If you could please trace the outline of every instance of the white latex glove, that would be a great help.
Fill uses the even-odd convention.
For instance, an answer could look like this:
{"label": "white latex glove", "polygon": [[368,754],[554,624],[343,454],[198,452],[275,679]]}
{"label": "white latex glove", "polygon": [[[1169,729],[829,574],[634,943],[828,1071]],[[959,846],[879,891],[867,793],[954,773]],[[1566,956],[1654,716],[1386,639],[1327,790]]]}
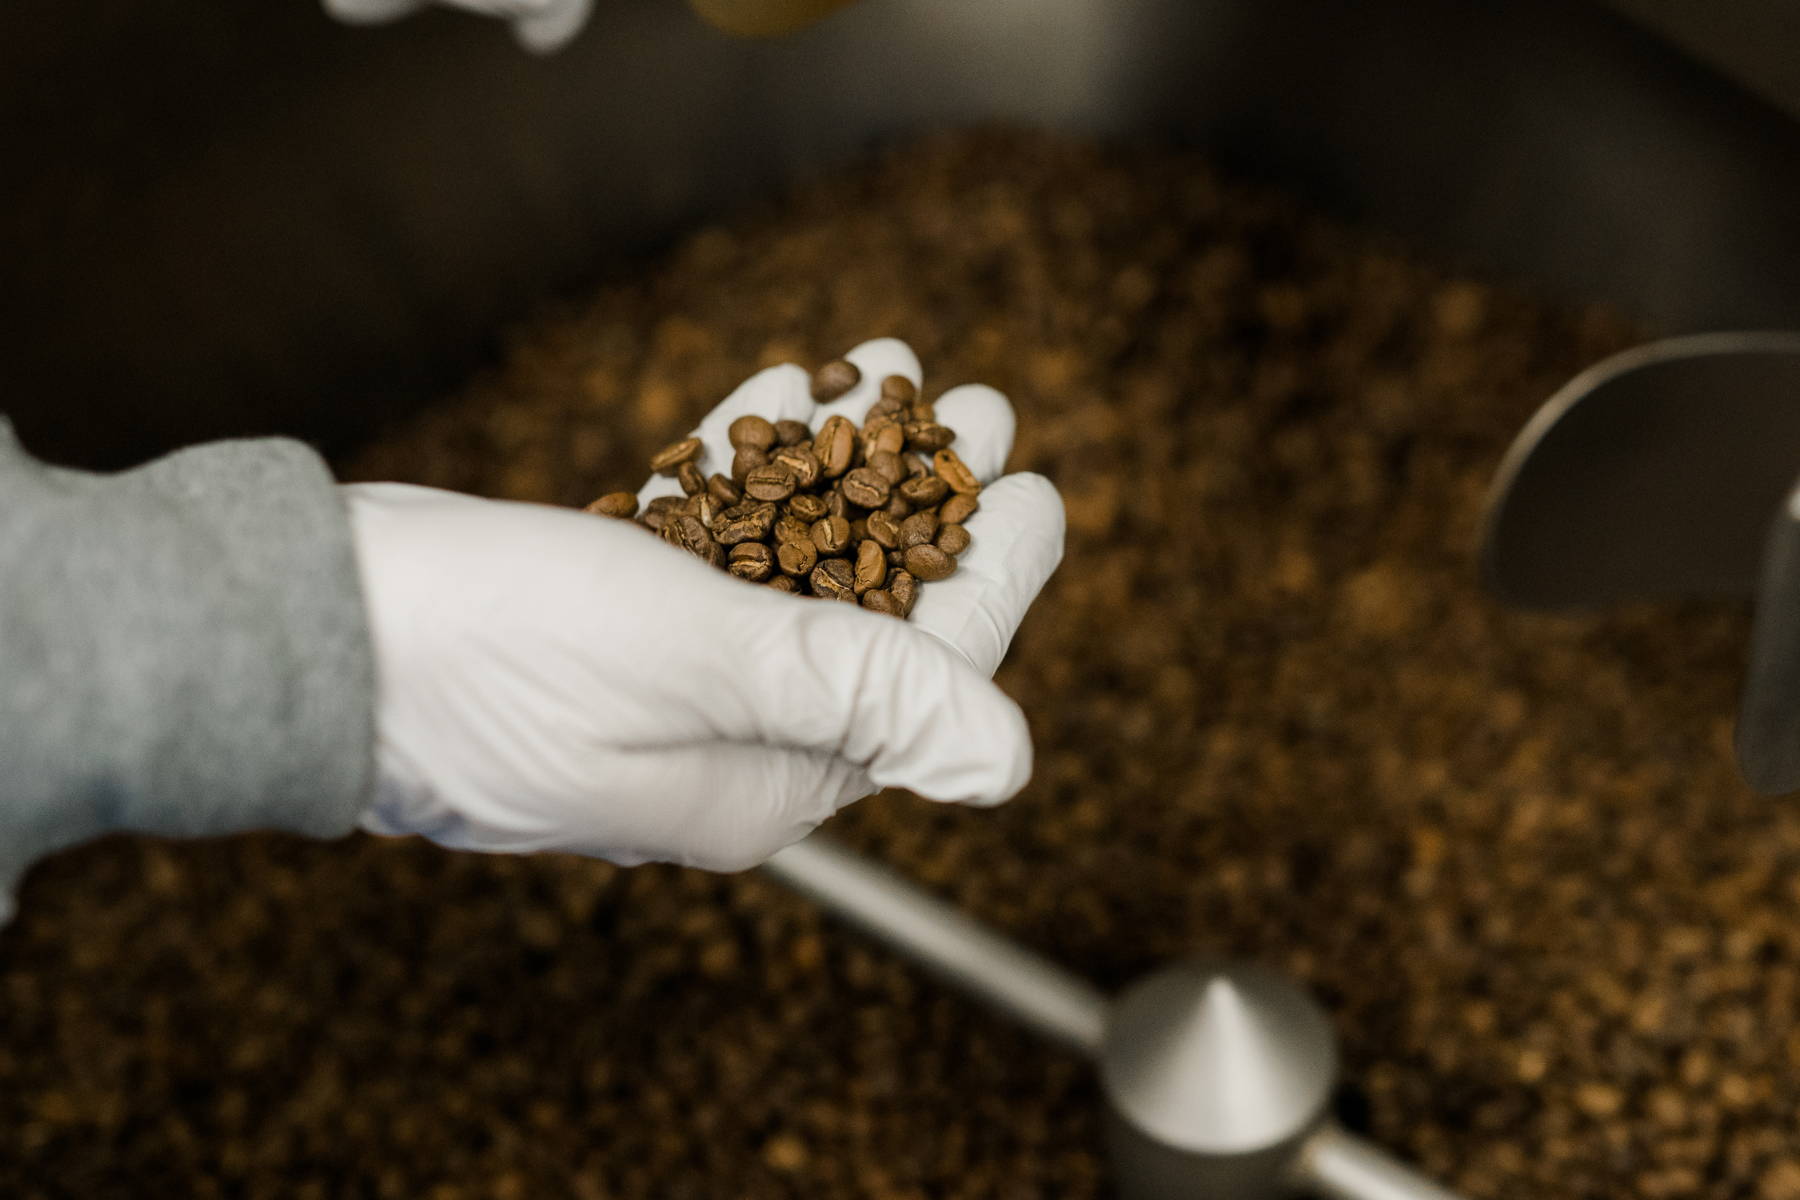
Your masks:
{"label": "white latex glove", "polygon": [[[528,49],[546,54],[561,47],[574,37],[586,20],[593,0],[434,0],[449,7],[508,20],[519,42]],[[394,21],[421,9],[433,0],[323,0],[325,11],[334,18],[351,24],[376,24]]]}
{"label": "white latex glove", "polygon": [[[990,805],[1012,797],[1030,776],[1031,748],[1022,712],[989,681],[1028,606],[1061,559],[1064,523],[1060,497],[1043,477],[1020,474],[990,482],[967,526],[972,540],[952,578],[923,585],[910,623],[841,603],[794,596],[732,578],[630,523],[588,514],[387,483],[346,486],[378,670],[379,797],[363,825],[376,833],[419,833],[450,847],[505,852],[569,850],[629,864],[658,859],[729,871],[749,867],[802,837],[844,805],[883,786],[901,786],[934,800]],[[822,407],[808,397],[809,376],[795,365],[771,368],[750,379],[702,421],[706,471],[729,470],[728,424],[743,413],[820,423],[835,412],[860,420],[889,373],[920,381],[918,360],[904,344],[885,339],[850,352],[864,379],[850,394]],[[1006,399],[987,387],[958,387],[936,403],[939,420],[957,430],[959,454],[986,481],[993,481],[1009,452],[1015,420]],[[659,477],[642,489],[645,500],[677,486]]]}

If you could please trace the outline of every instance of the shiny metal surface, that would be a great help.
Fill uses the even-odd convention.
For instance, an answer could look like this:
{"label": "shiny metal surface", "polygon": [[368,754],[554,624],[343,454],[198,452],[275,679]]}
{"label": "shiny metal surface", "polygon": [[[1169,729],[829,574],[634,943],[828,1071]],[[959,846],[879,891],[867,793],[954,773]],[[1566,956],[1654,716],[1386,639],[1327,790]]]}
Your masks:
{"label": "shiny metal surface", "polygon": [[1303,1145],[1293,1167],[1293,1183],[1322,1200],[1458,1200],[1457,1196],[1366,1140],[1349,1133],[1332,1123],[1320,1127]]}
{"label": "shiny metal surface", "polygon": [[1725,333],[1663,340],[1619,354],[1582,373],[1549,401],[1518,437],[1499,470],[1483,535],[1482,568],[1491,590],[1513,604],[1553,608],[1682,595],[1750,595],[1758,586],[1769,528],[1800,473],[1800,333]]}
{"label": "shiny metal surface", "polygon": [[1098,989],[1057,965],[997,933],[897,875],[817,834],[776,854],[763,869],[927,969],[1053,1041],[1090,1057],[1099,1052],[1105,1035],[1107,1000]]}
{"label": "shiny metal surface", "polygon": [[1405,235],[1430,252],[1570,297],[1611,301],[1669,331],[1800,324],[1800,232],[1800,127],[1599,6],[1541,0],[1494,6],[1411,0],[1328,6],[1283,0],[865,0],[784,41],[739,41],[714,31],[676,0],[607,0],[569,51],[545,60],[522,53],[490,22],[437,10],[385,29],[341,29],[305,0],[272,5],[195,0],[174,12],[121,0],[11,0],[0,8],[0,129],[10,153],[0,184],[1,325],[0,390],[27,443],[71,461],[114,465],[185,441],[231,433],[290,432],[341,448],[433,396],[492,353],[497,328],[549,294],[585,284],[698,221],[767,201],[786,180],[824,172],[882,142],[940,126],[996,121],[1197,146],[1234,171],[1275,181],[1328,210]]}

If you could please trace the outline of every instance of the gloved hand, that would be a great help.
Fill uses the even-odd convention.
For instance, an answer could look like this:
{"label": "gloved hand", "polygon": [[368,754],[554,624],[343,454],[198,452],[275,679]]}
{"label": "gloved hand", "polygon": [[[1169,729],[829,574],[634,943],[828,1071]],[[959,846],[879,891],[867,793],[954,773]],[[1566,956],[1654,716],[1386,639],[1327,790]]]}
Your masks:
{"label": "gloved hand", "polygon": [[[558,49],[574,37],[588,17],[593,0],[436,0],[447,6],[508,20],[519,42],[528,49],[542,53]],[[373,24],[391,22],[423,8],[430,0],[322,0],[327,13],[338,20],[355,24]]]}
{"label": "gloved hand", "polygon": [[[446,846],[499,852],[570,850],[629,864],[658,859],[723,870],[745,869],[799,839],[844,805],[883,786],[903,786],[933,800],[993,805],[1014,795],[1030,776],[1031,748],[1022,712],[989,681],[1026,610],[1061,558],[1064,526],[1060,497],[1043,477],[1021,474],[996,480],[1010,449],[1015,419],[1004,397],[985,386],[951,390],[935,405],[940,421],[958,431],[958,452],[987,485],[956,575],[922,586],[910,623],[840,603],[796,597],[732,578],[626,521],[387,483],[345,487],[377,660],[379,795],[363,825],[376,833],[424,835]],[[830,405],[815,405],[800,367],[777,366],[752,377],[701,422],[705,470],[729,469],[728,424],[744,413],[821,423],[834,413],[859,421],[888,374],[920,380],[918,360],[904,344],[884,339],[851,351],[863,382]],[[640,492],[645,501],[679,486],[657,477]]]}

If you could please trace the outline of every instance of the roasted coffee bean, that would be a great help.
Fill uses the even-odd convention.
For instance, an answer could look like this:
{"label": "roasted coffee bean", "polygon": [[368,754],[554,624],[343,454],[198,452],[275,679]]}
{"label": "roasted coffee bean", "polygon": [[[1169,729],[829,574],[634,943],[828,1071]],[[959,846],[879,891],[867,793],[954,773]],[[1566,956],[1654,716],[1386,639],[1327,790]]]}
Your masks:
{"label": "roasted coffee bean", "polygon": [[850,522],[840,516],[827,516],[814,523],[810,530],[810,537],[812,542],[822,556],[831,556],[843,553],[850,545]]}
{"label": "roasted coffee bean", "polygon": [[780,543],[776,550],[777,561],[781,571],[791,576],[804,577],[810,574],[818,560],[818,552],[811,539],[796,541],[788,541]]}
{"label": "roasted coffee bean", "polygon": [[915,475],[901,483],[898,490],[900,495],[910,503],[919,507],[930,507],[940,504],[949,494],[950,489],[945,481],[933,475]]}
{"label": "roasted coffee bean", "polygon": [[947,448],[955,438],[955,433],[946,427],[935,423],[914,420],[907,423],[905,427],[906,448],[919,452],[934,452]]}
{"label": "roasted coffee bean", "polygon": [[903,568],[905,561],[905,551],[897,549],[887,552],[887,557],[891,568]]}
{"label": "roasted coffee bean", "polygon": [[796,487],[796,479],[793,470],[783,463],[771,462],[750,471],[745,480],[744,489],[747,496],[760,501],[781,501],[792,495]]}
{"label": "roasted coffee bean", "polygon": [[772,540],[778,545],[785,542],[796,541],[811,541],[811,533],[812,523],[804,521],[790,512],[782,514],[775,522],[772,532]]}
{"label": "roasted coffee bean", "polygon": [[852,467],[857,449],[857,434],[854,425],[842,415],[833,415],[821,427],[812,444],[812,449],[821,464],[822,474],[827,478],[838,478]]}
{"label": "roasted coffee bean", "polygon": [[863,591],[860,598],[860,604],[868,610],[897,617],[905,617],[900,605],[889,591],[881,589]]}
{"label": "roasted coffee bean", "polygon": [[684,494],[693,497],[706,489],[706,476],[696,463],[689,461],[679,465],[676,472],[676,477]]}
{"label": "roasted coffee bean", "polygon": [[965,495],[974,495],[980,491],[981,483],[953,449],[944,448],[936,451],[933,456],[933,464],[936,475],[944,480],[954,492]]}
{"label": "roasted coffee bean", "polygon": [[751,541],[760,541],[768,537],[776,521],[777,507],[771,503],[750,501],[723,510],[714,521],[712,533],[722,545],[733,545]]}
{"label": "roasted coffee bean", "polygon": [[972,494],[960,494],[947,497],[939,510],[940,521],[947,524],[964,524],[979,508],[978,498]]}
{"label": "roasted coffee bean", "polygon": [[914,506],[903,496],[895,492],[890,495],[889,501],[882,510],[897,521],[903,520],[914,513]]}
{"label": "roasted coffee bean", "polygon": [[946,578],[956,570],[956,562],[952,556],[933,545],[926,544],[912,547],[905,552],[904,562],[907,570],[921,582],[933,582]]}
{"label": "roasted coffee bean", "polygon": [[964,526],[957,524],[946,524],[941,526],[934,543],[940,549],[953,556],[960,556],[969,546],[971,538]]}
{"label": "roasted coffee bean", "polygon": [[884,377],[879,386],[879,395],[883,400],[891,399],[901,406],[913,405],[918,395],[917,388],[910,379],[900,375],[889,375]]}
{"label": "roasted coffee bean", "polygon": [[778,446],[790,446],[810,441],[813,436],[812,430],[805,422],[789,419],[775,421],[776,441]]}
{"label": "roasted coffee bean", "polygon": [[900,523],[883,510],[877,510],[870,513],[866,521],[866,530],[868,538],[878,543],[887,551],[899,548]]}
{"label": "roasted coffee bean", "polygon": [[879,475],[892,487],[898,485],[907,478],[907,471],[898,454],[886,451],[878,451],[868,458],[867,466]]}
{"label": "roasted coffee bean", "polygon": [[650,466],[654,473],[669,476],[674,475],[681,464],[697,460],[702,454],[704,447],[700,439],[696,437],[690,437],[670,444],[651,457]]}
{"label": "roasted coffee bean", "polygon": [[780,449],[773,454],[772,461],[786,466],[794,473],[797,489],[804,490],[814,487],[821,475],[822,468],[818,458],[808,446],[799,445]]}
{"label": "roasted coffee bean", "polygon": [[766,464],[769,460],[766,452],[746,447],[735,450],[731,471],[731,479],[741,486],[751,471]]}
{"label": "roasted coffee bean", "polygon": [[812,377],[810,390],[813,399],[820,403],[826,403],[845,395],[861,381],[862,375],[860,369],[847,360],[840,359],[824,364]]}
{"label": "roasted coffee bean", "polygon": [[768,452],[776,443],[777,435],[776,426],[763,417],[751,414],[739,417],[730,424],[727,432],[728,440],[734,449],[749,448]]}
{"label": "roasted coffee bean", "polygon": [[710,529],[722,507],[709,492],[705,491],[687,498],[683,511],[699,520]]}
{"label": "roasted coffee bean", "polygon": [[899,400],[884,395],[873,404],[865,415],[865,423],[884,417],[892,417],[902,414],[905,410],[905,406]]}
{"label": "roasted coffee bean", "polygon": [[888,591],[900,608],[900,616],[905,617],[910,616],[917,598],[918,585],[914,576],[904,568],[891,571],[887,587]]}
{"label": "roasted coffee bean", "polygon": [[742,502],[743,496],[741,488],[727,476],[715,473],[708,480],[708,490],[720,504],[722,508],[730,508]]}
{"label": "roasted coffee bean", "polygon": [[907,469],[909,477],[928,476],[931,471],[930,464],[915,453],[908,451],[902,453],[902,460]]}
{"label": "roasted coffee bean", "polygon": [[919,400],[907,409],[908,419],[929,423],[936,423],[936,412],[934,403]]}
{"label": "roasted coffee bean", "polygon": [[833,487],[824,497],[828,515],[848,517],[850,513],[850,506],[839,487]]}
{"label": "roasted coffee bean", "polygon": [[871,459],[881,453],[899,454],[905,447],[905,435],[903,426],[898,421],[891,418],[885,418],[866,427],[862,436],[862,447],[865,460]]}
{"label": "roasted coffee bean", "polygon": [[727,557],[727,568],[730,573],[740,578],[756,582],[767,580],[775,570],[774,554],[767,545],[759,542],[747,542],[732,547]]}
{"label": "roasted coffee bean", "polygon": [[659,534],[663,539],[716,566],[723,566],[725,553],[724,548],[714,540],[699,519],[684,513],[670,518],[664,525]]}
{"label": "roasted coffee bean", "polygon": [[861,467],[851,471],[844,476],[842,484],[842,493],[848,501],[865,508],[876,508],[886,503],[889,497],[890,487],[887,480],[871,468]]}
{"label": "roasted coffee bean", "polygon": [[638,499],[635,493],[622,491],[606,494],[587,506],[586,511],[594,514],[618,518],[630,518],[636,515],[638,508]]}
{"label": "roasted coffee bean", "polygon": [[809,524],[827,515],[826,502],[818,495],[807,493],[798,493],[788,501],[788,510],[796,517]]}
{"label": "roasted coffee bean", "polygon": [[823,598],[855,603],[857,598],[854,588],[854,569],[849,561],[843,558],[829,558],[818,563],[808,577],[812,593]]}
{"label": "roasted coffee bean", "polygon": [[850,521],[849,530],[849,542],[852,547],[863,541],[868,537],[867,530],[867,517],[860,517]]}
{"label": "roasted coffee bean", "polygon": [[784,574],[775,574],[767,581],[767,585],[777,590],[793,594],[797,594],[800,590],[800,584],[793,578]]}
{"label": "roasted coffee bean", "polygon": [[907,550],[917,546],[932,543],[936,537],[940,522],[936,514],[929,510],[914,513],[899,524],[898,549]]}
{"label": "roasted coffee bean", "polygon": [[855,560],[854,590],[860,595],[872,589],[881,587],[886,581],[888,573],[886,553],[878,543],[868,539],[859,545]]}

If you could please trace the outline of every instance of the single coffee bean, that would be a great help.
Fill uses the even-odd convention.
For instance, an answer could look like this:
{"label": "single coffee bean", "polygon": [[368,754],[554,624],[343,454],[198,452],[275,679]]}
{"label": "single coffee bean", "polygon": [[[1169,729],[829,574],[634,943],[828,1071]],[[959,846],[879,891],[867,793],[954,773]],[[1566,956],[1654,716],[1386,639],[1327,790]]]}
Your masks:
{"label": "single coffee bean", "polygon": [[750,471],[767,464],[769,456],[763,451],[746,447],[737,449],[734,455],[731,471],[732,480],[742,486]]}
{"label": "single coffee bean", "polygon": [[855,427],[849,420],[841,415],[833,415],[821,427],[812,444],[813,452],[820,462],[823,475],[827,478],[838,478],[851,468],[856,453],[857,439]]}
{"label": "single coffee bean", "polygon": [[867,539],[867,517],[851,520],[849,528],[849,543],[852,548]]}
{"label": "single coffee bean", "polygon": [[663,539],[691,553],[716,567],[724,564],[725,549],[712,538],[700,520],[692,516],[683,514],[671,518],[663,527],[659,534]]}
{"label": "single coffee bean", "polygon": [[827,403],[844,395],[858,384],[862,377],[860,369],[847,360],[839,359],[825,364],[813,375],[811,383],[811,395],[816,402]]}
{"label": "single coffee bean", "polygon": [[788,510],[796,517],[809,524],[827,515],[826,502],[817,495],[806,493],[798,493],[788,501]]}
{"label": "single coffee bean", "polygon": [[886,550],[893,550],[899,548],[900,522],[883,510],[877,510],[870,513],[866,521],[867,536]]}
{"label": "single coffee bean", "polygon": [[884,418],[865,427],[862,439],[865,460],[883,452],[898,454],[905,448],[905,435],[903,426],[897,421],[890,418]]}
{"label": "single coffee bean", "polygon": [[848,501],[865,508],[876,508],[888,502],[890,488],[888,482],[878,473],[866,466],[851,471],[844,476],[842,484],[842,493]]}
{"label": "single coffee bean", "polygon": [[771,577],[767,582],[767,586],[791,594],[797,594],[800,590],[800,584],[793,578],[787,575],[778,574]]}
{"label": "single coffee bean", "polygon": [[635,522],[653,533],[659,533],[666,522],[669,514],[661,511],[652,511],[647,509]]}
{"label": "single coffee bean", "polygon": [[684,508],[684,513],[699,519],[710,531],[722,507],[710,493],[705,491],[689,497]]}
{"label": "single coffee bean", "polygon": [[706,489],[706,476],[696,463],[689,461],[679,465],[676,472],[676,477],[683,492],[688,496],[695,496]]}
{"label": "single coffee bean", "polygon": [[887,615],[898,617],[904,616],[900,605],[889,591],[882,589],[874,589],[861,593],[860,604],[866,609]]}
{"label": "single coffee bean", "polygon": [[916,602],[918,586],[915,578],[908,570],[901,569],[891,572],[887,589],[900,609],[900,615],[904,617],[909,616]]}
{"label": "single coffee bean", "polygon": [[667,476],[673,476],[681,464],[697,460],[703,452],[703,444],[699,438],[691,437],[670,444],[656,453],[650,460],[650,466],[653,472]]}
{"label": "single coffee bean", "polygon": [[771,536],[776,545],[788,542],[801,541],[810,542],[812,523],[804,521],[790,512],[782,515],[775,521]]}
{"label": "single coffee bean", "polygon": [[906,406],[896,398],[883,394],[870,408],[865,415],[865,423],[884,417],[892,417],[902,414],[905,410]]}
{"label": "single coffee bean", "polygon": [[787,465],[777,462],[771,462],[750,471],[744,482],[745,493],[756,500],[765,501],[781,501],[792,495],[796,487],[795,473]]}
{"label": "single coffee bean", "polygon": [[931,402],[917,399],[907,410],[909,419],[923,422],[936,423],[936,414],[935,405]]}
{"label": "single coffee bean", "polygon": [[896,492],[890,495],[889,503],[882,510],[897,521],[901,521],[914,513],[914,506],[903,496]]}
{"label": "single coffee bean", "polygon": [[953,449],[945,447],[934,452],[933,463],[936,475],[944,480],[954,492],[965,495],[974,495],[980,491],[981,485],[978,479]]}
{"label": "single coffee bean", "polygon": [[899,375],[890,375],[883,378],[879,387],[879,394],[884,399],[892,399],[902,406],[914,404],[917,396],[917,388],[910,379]]}
{"label": "single coffee bean", "polygon": [[940,549],[953,556],[959,556],[970,546],[971,538],[965,527],[959,524],[946,524],[941,526],[934,544]]}
{"label": "single coffee bean", "polygon": [[854,588],[854,569],[848,560],[841,558],[831,558],[817,563],[808,578],[813,594],[826,598],[852,603],[856,603],[857,597]]}
{"label": "single coffee bean", "polygon": [[771,503],[749,501],[724,510],[714,520],[713,535],[723,545],[733,545],[766,539],[775,523],[777,508]]}
{"label": "single coffee bean", "polygon": [[868,467],[881,476],[892,487],[898,485],[907,478],[907,471],[898,454],[885,451],[878,451],[868,457]]}
{"label": "single coffee bean", "polygon": [[816,485],[822,472],[821,463],[808,445],[781,448],[773,454],[772,462],[787,466],[794,473],[798,490],[810,489]]}
{"label": "single coffee bean", "polygon": [[824,497],[827,507],[827,514],[835,516],[843,516],[848,518],[850,510],[849,502],[845,498],[840,488],[834,486]]}
{"label": "single coffee bean", "polygon": [[827,516],[812,524],[810,532],[811,540],[821,555],[827,557],[843,553],[850,544],[850,522],[841,516]]}
{"label": "single coffee bean", "polygon": [[779,446],[791,446],[810,441],[813,436],[812,430],[805,422],[789,419],[775,421],[776,439]]}
{"label": "single coffee bean", "polygon": [[908,550],[914,547],[933,543],[939,527],[939,519],[930,509],[913,514],[902,521],[899,527],[898,548],[902,550]]}
{"label": "single coffee bean", "polygon": [[902,461],[906,466],[910,477],[926,476],[930,474],[931,470],[930,464],[915,453],[909,451],[902,454]]}
{"label": "single coffee bean", "polygon": [[906,551],[897,549],[888,552],[887,557],[891,568],[899,569],[904,567]]}
{"label": "single coffee bean", "polygon": [[744,415],[733,421],[727,429],[728,440],[734,449],[750,448],[758,450],[767,451],[776,444],[777,434],[775,426],[765,418],[755,415]]}
{"label": "single coffee bean", "polygon": [[636,515],[638,508],[638,499],[635,493],[622,491],[605,494],[586,507],[586,511],[600,515],[617,518],[630,518]]}
{"label": "single coffee bean", "polygon": [[916,421],[907,422],[905,429],[906,446],[910,449],[921,452],[934,452],[948,447],[955,438],[954,432],[940,424]]}
{"label": "single coffee bean", "polygon": [[939,511],[940,520],[946,524],[964,524],[979,508],[978,498],[970,493],[951,496],[945,500]]}
{"label": "single coffee bean", "polygon": [[727,570],[736,577],[756,582],[767,580],[775,570],[774,554],[767,545],[759,542],[747,542],[732,547],[727,558]]}
{"label": "single coffee bean", "polygon": [[674,515],[682,511],[686,503],[686,497],[674,495],[664,495],[653,498],[645,507],[646,513],[659,513],[665,516]]}
{"label": "single coffee bean", "polygon": [[950,492],[949,486],[944,480],[932,475],[916,475],[902,482],[899,487],[899,494],[909,502],[920,507],[932,507],[942,502]]}
{"label": "single coffee bean", "polygon": [[856,555],[853,586],[858,595],[880,587],[887,581],[888,569],[885,552],[879,544],[872,540],[861,542]]}
{"label": "single coffee bean", "polygon": [[781,571],[789,576],[802,577],[809,576],[818,561],[817,549],[809,539],[801,541],[789,541],[780,543],[776,550],[777,562]]}
{"label": "single coffee bean", "polygon": [[946,578],[956,570],[956,561],[951,555],[933,545],[926,544],[912,547],[905,552],[905,568],[914,576],[922,582],[933,582]]}
{"label": "single coffee bean", "polygon": [[727,476],[714,473],[708,481],[708,490],[719,502],[722,508],[729,508],[742,502],[743,497],[741,488]]}

